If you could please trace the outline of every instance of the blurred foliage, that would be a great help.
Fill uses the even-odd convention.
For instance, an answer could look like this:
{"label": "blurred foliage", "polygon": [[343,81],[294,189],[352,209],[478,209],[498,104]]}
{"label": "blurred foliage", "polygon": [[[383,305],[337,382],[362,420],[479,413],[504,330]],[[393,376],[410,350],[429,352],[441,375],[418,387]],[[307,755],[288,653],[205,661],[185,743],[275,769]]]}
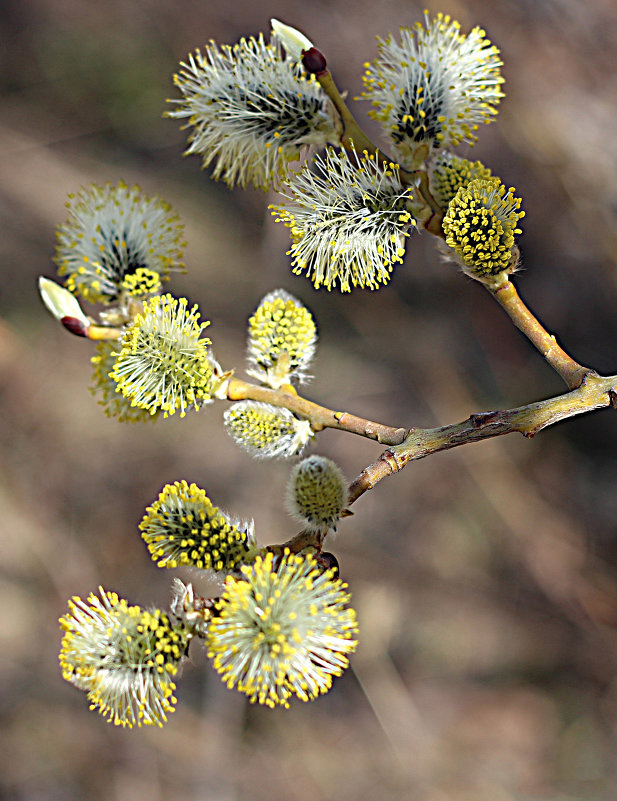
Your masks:
{"label": "blurred foliage", "polygon": [[161,116],[161,88],[169,77],[161,68],[160,53],[155,42],[133,36],[122,30],[111,44],[98,38],[85,37],[76,30],[44,31],[37,44],[37,60],[44,80],[53,90],[48,101],[59,113],[90,124],[92,128],[117,137],[128,148],[153,147],[164,143],[169,125],[158,124]]}

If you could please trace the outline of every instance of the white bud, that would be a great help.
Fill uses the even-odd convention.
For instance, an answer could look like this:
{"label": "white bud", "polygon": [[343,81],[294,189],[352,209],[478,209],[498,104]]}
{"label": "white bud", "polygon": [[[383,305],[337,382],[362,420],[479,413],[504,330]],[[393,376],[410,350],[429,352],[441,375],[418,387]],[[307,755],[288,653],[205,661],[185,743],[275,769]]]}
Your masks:
{"label": "white bud", "polygon": [[66,317],[71,317],[76,319],[83,323],[85,330],[89,328],[91,323],[82,310],[76,297],[67,289],[53,281],[42,276],[39,276],[39,289],[40,295],[47,309],[57,320],[61,320]]}
{"label": "white bud", "polygon": [[300,60],[303,52],[308,50],[314,46],[312,42],[303,34],[293,27],[286,25],[272,17],[271,22],[272,33],[276,36],[287,52],[294,60]]}

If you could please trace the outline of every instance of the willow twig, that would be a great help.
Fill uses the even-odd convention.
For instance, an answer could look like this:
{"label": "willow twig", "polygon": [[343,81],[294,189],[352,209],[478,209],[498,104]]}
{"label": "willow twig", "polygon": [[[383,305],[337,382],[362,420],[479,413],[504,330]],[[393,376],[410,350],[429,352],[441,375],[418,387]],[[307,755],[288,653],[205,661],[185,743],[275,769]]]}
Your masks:
{"label": "willow twig", "polygon": [[227,398],[232,401],[249,400],[265,402],[288,410],[309,420],[314,431],[330,428],[345,431],[363,436],[383,444],[392,446],[401,444],[409,433],[409,429],[397,428],[368,420],[346,412],[332,410],[299,396],[294,390],[283,387],[277,390],[253,384],[233,377],[228,383]]}
{"label": "willow twig", "polygon": [[[355,118],[337,87],[329,71],[325,69],[315,73],[315,77],[334,106],[339,116],[342,127],[340,143],[345,149],[361,153],[365,151],[376,158],[383,168],[387,169],[397,160],[391,158],[377,147],[367,135]],[[428,184],[428,176],[425,170],[417,170],[409,171],[399,165],[399,175],[403,186],[415,187],[417,195],[425,204],[430,214],[426,214],[427,222],[422,221],[430,232],[443,238],[441,223],[443,212],[431,194]]]}
{"label": "willow twig", "polygon": [[316,74],[316,78],[338,113],[343,129],[341,135],[341,145],[347,149],[353,149],[359,152],[365,151],[376,156],[385,163],[391,162],[375,145],[365,133],[349,109],[343,97],[335,84],[330,72],[327,69]]}
{"label": "willow twig", "polygon": [[580,386],[587,375],[598,375],[591,369],[581,365],[566,353],[557,342],[555,336],[549,333],[528,308],[519,296],[515,286],[509,280],[502,284],[495,286],[484,284],[493,296],[506,312],[516,327],[522,331],[543,356],[549,365],[559,374],[570,389],[574,389]]}

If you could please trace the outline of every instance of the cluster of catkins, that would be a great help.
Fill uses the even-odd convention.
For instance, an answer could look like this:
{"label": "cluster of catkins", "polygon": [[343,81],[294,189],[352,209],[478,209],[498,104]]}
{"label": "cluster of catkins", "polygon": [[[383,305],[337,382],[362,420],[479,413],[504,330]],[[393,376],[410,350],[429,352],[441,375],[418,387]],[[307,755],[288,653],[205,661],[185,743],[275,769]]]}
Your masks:
{"label": "cluster of catkins", "polygon": [[[392,152],[389,158],[369,144],[356,150],[353,141],[368,142],[349,113],[327,70],[325,58],[303,34],[273,19],[269,44],[263,37],[244,39],[234,46],[211,44],[190,54],[173,79],[180,93],[167,116],[188,121],[189,148],[227,184],[279,190],[283,202],[272,207],[274,218],[290,228],[292,272],[307,276],[315,286],[349,292],[353,287],[376,289],[384,285],[404,256],[407,239],[421,226],[438,235],[450,256],[472,277],[498,287],[517,265],[520,201],[484,165],[457,156],[452,148],[475,141],[478,124],[492,121],[502,95],[499,53],[478,27],[465,36],[456,22],[442,14],[380,41],[377,59],[365,65],[363,98],[371,103],[371,116],[381,124]],[[251,523],[239,523],[214,506],[204,490],[183,480],[165,486],[145,514],[139,529],[152,558],[162,568],[186,566],[218,575],[221,594],[207,600],[176,578],[170,610],[144,610],[103,589],[83,600],[75,596],[61,622],[64,633],[60,658],[63,676],[88,694],[91,706],[121,726],[161,724],[175,705],[174,681],[193,637],[204,641],[206,655],[226,683],[259,704],[287,706],[292,695],[307,701],[328,690],[345,668],[356,645],[357,622],[334,558],[320,547],[346,510],[347,486],[339,468],[330,460],[313,454],[295,464],[288,485],[288,508],[310,538],[310,547],[258,546]],[[69,331],[96,342],[92,388],[107,413],[124,422],[140,422],[198,409],[215,400],[233,401],[224,416],[227,429],[234,441],[257,458],[298,456],[315,435],[310,420],[281,406],[238,397],[233,371],[223,369],[212,353],[198,307],[162,291],[171,271],[182,268],[182,224],[166,202],[121,183],[87,187],[68,199],[68,220],[58,228],[56,262],[65,286],[41,277],[40,291],[47,308]],[[264,296],[248,323],[248,374],[263,387],[292,394],[305,379],[316,345],[316,327],[310,311],[281,288]],[[85,313],[83,301],[97,306],[96,318]]]}

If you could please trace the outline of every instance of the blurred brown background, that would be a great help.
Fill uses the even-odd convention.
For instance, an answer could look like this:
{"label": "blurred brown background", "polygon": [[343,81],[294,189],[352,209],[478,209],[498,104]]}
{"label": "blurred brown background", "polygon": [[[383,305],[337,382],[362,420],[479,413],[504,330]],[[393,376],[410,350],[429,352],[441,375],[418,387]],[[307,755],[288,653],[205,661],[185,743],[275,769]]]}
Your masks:
{"label": "blurred brown background", "polygon": [[[265,211],[268,198],[256,192],[231,191],[208,180],[195,157],[181,159],[185,139],[176,121],[161,118],[178,60],[211,38],[227,43],[268,28],[271,15],[302,28],[327,54],[338,84],[357,96],[363,62],[376,54],[374,37],[418,20],[427,1],[356,2],[132,0],[3,0],[0,4],[0,317],[0,797],[5,801],[374,801],[611,801],[616,797],[617,677],[617,416],[609,410],[566,422],[528,442],[515,435],[447,452],[411,465],[360,500],[333,543],[359,612],[361,643],[352,668],[327,697],[283,711],[251,707],[220,683],[197,648],[179,686],[179,707],[163,730],[120,731],[89,710],[84,696],[59,678],[57,619],[71,594],[85,595],[100,583],[139,604],[167,603],[171,575],[151,564],[135,527],[164,482],[184,478],[206,487],[214,501],[239,517],[254,517],[262,542],[282,541],[295,532],[281,503],[289,464],[254,463],[228,441],[221,426],[222,404],[185,418],[137,428],[106,419],[88,391],[90,346],[57,327],[36,296],[36,275],[53,276],[54,227],[63,221],[65,195],[92,181],[132,181],[174,203],[187,226],[189,273],[173,279],[172,290],[202,305],[219,360],[242,370],[245,320],[264,293],[280,285],[306,302],[317,316],[322,338],[309,398],[391,424],[428,426],[463,420],[470,412],[518,405],[564,391],[560,382],[482,289],[439,260],[429,236],[417,237],[389,286],[378,293],[322,294],[288,271],[286,231]],[[517,280],[522,295],[575,358],[605,373],[617,372],[617,101],[617,10],[612,0],[446,0],[428,7],[452,13],[466,29],[480,23],[503,52],[507,95],[496,124],[482,130],[472,157],[482,159],[524,198],[523,270]],[[350,479],[379,455],[378,445],[336,432],[325,432],[314,448],[338,460]]]}

